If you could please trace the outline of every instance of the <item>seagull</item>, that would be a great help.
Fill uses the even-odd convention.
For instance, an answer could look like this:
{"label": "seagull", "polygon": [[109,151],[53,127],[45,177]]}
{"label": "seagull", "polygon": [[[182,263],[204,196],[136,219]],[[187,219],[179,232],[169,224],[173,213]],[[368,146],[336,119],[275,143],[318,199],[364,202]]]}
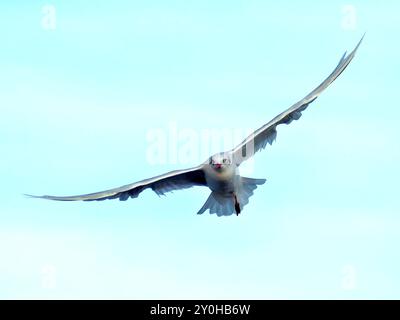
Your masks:
{"label": "seagull", "polygon": [[253,133],[232,150],[215,154],[199,166],[187,169],[173,171],[151,178],[105,191],[73,196],[54,196],[46,195],[42,196],[28,195],[29,197],[60,201],[100,201],[110,199],[118,199],[125,202],[128,198],[137,198],[145,189],[151,189],[159,196],[171,191],[190,188],[196,186],[208,187],[212,192],[197,214],[202,214],[207,211],[218,216],[229,216],[235,214],[239,216],[245,206],[249,203],[249,199],[257,187],[264,184],[267,179],[256,179],[240,176],[238,167],[257,152],[264,149],[275,141],[277,134],[276,127],[281,124],[290,124],[293,120],[297,120],[301,117],[304,110],[343,72],[352,60],[364,37],[364,35],[350,55],[345,52],[335,69],[322,83],[302,99],[264,125]]}

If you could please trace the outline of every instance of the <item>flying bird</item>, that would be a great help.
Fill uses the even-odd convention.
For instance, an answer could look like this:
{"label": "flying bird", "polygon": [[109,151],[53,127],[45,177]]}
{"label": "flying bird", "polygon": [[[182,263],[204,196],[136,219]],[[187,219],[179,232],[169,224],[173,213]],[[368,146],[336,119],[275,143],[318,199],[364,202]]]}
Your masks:
{"label": "flying bird", "polygon": [[171,191],[199,186],[208,187],[212,192],[197,214],[202,214],[208,210],[212,214],[219,216],[239,215],[247,204],[255,189],[265,183],[266,179],[256,179],[240,176],[238,169],[242,162],[250,158],[257,152],[272,144],[276,138],[278,124],[290,124],[293,120],[297,120],[302,116],[302,112],[343,72],[352,60],[363,39],[363,36],[353,51],[349,55],[345,52],[335,69],[321,84],[305,97],[264,125],[231,150],[213,155],[208,160],[196,167],[182,170],[173,171],[151,178],[109,190],[94,193],[72,196],[53,196],[47,195],[41,196],[27,195],[31,197],[60,201],[100,201],[110,199],[117,199],[124,201],[130,198],[137,198],[141,192],[147,189],[151,189],[159,196]]}

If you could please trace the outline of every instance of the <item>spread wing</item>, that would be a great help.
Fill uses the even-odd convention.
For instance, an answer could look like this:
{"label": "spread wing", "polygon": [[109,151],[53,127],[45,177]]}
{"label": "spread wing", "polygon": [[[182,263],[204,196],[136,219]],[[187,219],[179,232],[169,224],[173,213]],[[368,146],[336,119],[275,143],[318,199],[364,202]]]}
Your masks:
{"label": "spread wing", "polygon": [[188,188],[195,186],[206,186],[206,182],[204,172],[201,165],[199,167],[183,170],[174,171],[155,177],[117,188],[99,192],[74,196],[51,196],[47,195],[41,196],[26,195],[32,197],[60,201],[92,201],[96,200],[98,201],[110,199],[117,199],[124,201],[130,197],[136,199],[143,190],[150,188],[159,195],[163,195],[167,192]]}
{"label": "spread wing", "polygon": [[258,151],[264,149],[269,144],[271,145],[276,138],[277,132],[276,127],[281,124],[290,124],[293,120],[297,120],[301,117],[302,113],[308,106],[311,103],[343,72],[352,60],[363,39],[363,36],[353,51],[348,55],[344,54],[340,60],[337,66],[333,71],[323,82],[304,98],[296,103],[288,109],[277,116],[269,122],[257,130],[243,141],[237,147],[232,150],[234,161],[238,165],[254,155]]}

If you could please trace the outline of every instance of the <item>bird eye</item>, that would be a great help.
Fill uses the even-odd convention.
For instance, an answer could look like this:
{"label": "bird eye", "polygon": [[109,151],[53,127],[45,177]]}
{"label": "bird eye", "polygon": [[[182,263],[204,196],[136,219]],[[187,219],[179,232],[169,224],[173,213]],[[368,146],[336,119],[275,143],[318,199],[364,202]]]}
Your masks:
{"label": "bird eye", "polygon": [[228,163],[228,159],[223,158],[225,159],[223,159],[223,164],[227,164]]}

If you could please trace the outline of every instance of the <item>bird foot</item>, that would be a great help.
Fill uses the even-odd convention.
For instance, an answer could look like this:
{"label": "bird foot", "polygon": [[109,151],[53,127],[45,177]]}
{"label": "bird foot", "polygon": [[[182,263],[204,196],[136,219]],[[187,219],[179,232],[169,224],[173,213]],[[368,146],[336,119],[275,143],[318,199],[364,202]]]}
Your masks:
{"label": "bird foot", "polygon": [[234,195],[234,201],[236,214],[238,217],[241,212],[240,204],[239,203],[235,194]]}

